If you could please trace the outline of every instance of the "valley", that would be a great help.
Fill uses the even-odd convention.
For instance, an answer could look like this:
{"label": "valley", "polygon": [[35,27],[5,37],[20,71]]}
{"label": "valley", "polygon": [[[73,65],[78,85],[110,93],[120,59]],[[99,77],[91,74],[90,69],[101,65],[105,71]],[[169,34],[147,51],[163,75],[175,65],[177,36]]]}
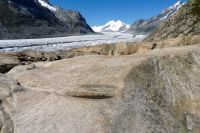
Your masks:
{"label": "valley", "polygon": [[[84,0],[78,1],[67,1],[61,0],[57,1],[39,0],[0,0],[0,114],[0,133],[200,133],[200,11],[200,4],[199,0],[185,0],[181,1],[173,0],[161,1],[137,0],[128,0],[90,1]],[[50,3],[58,3],[63,6],[73,8],[68,10]],[[134,21],[126,23],[132,16]],[[126,21],[119,20],[120,17]],[[81,13],[75,10],[80,9]],[[88,24],[93,22],[93,26]],[[105,24],[101,23],[106,20]]]}

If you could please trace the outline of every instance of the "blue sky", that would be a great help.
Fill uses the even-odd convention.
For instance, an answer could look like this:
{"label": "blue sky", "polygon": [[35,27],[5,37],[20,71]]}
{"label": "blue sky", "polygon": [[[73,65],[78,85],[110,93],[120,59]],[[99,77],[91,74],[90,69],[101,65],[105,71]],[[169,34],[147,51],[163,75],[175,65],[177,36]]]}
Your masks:
{"label": "blue sky", "polygon": [[[104,24],[110,20],[121,20],[129,24],[133,23],[134,21],[142,18],[145,19],[153,16],[158,14],[165,8],[177,2],[179,0],[50,0],[51,3],[54,4],[58,5],[65,9],[70,9],[78,11],[85,17],[89,25],[93,26],[96,25],[100,25]],[[185,1],[187,0],[182,0]]]}

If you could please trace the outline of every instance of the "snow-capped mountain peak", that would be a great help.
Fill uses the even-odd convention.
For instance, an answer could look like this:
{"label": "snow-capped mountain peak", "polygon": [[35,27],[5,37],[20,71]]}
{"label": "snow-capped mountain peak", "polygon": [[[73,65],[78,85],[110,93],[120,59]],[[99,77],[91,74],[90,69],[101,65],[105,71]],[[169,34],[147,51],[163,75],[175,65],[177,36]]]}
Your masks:
{"label": "snow-capped mountain peak", "polygon": [[184,4],[181,0],[177,2],[173,5],[169,7],[162,11],[161,16],[162,16],[164,17],[160,18],[161,20],[164,19],[165,19],[177,12],[185,3]]}
{"label": "snow-capped mountain peak", "polygon": [[176,10],[180,8],[183,4],[182,1],[178,1],[178,2],[173,5],[174,6],[168,7],[175,10]]}
{"label": "snow-capped mountain peak", "polygon": [[125,23],[120,20],[114,21],[116,20],[112,20],[110,21],[104,25],[100,26],[95,26],[91,28],[96,32],[122,32],[126,30],[130,27],[130,25]]}
{"label": "snow-capped mountain peak", "polygon": [[41,5],[42,6],[46,8],[47,8],[52,11],[56,11],[56,8],[52,6],[48,3],[42,0],[38,0],[38,1]]}
{"label": "snow-capped mountain peak", "polygon": [[161,13],[156,16],[150,17],[152,18],[146,19],[147,20],[142,19],[135,21],[127,31],[127,32],[131,33],[135,35],[142,35],[140,34],[147,35],[149,34],[159,27],[160,23],[164,21],[170,17],[171,16],[175,14],[185,3],[184,4],[181,0],[172,5],[164,9]]}

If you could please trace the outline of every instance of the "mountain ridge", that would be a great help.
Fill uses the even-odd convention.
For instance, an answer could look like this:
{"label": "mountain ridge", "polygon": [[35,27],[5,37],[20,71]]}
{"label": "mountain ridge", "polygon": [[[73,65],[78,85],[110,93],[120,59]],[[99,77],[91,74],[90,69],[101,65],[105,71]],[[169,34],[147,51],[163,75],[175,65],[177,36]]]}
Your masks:
{"label": "mountain ridge", "polygon": [[0,39],[16,39],[37,38],[54,37],[61,36],[76,35],[80,34],[93,33],[93,31],[89,25],[87,23],[84,17],[78,12],[70,10],[65,10],[61,8],[51,5],[48,0],[28,0],[30,1],[24,0],[2,0],[0,3],[0,8],[2,12],[0,14]]}
{"label": "mountain ridge", "polygon": [[183,1],[179,1],[177,2],[171,6],[168,7],[162,11],[161,12],[161,13],[156,16],[150,18],[145,20],[146,19],[141,19],[134,22],[127,31],[129,33],[131,33],[135,35],[147,35],[151,33],[156,29],[159,27],[160,23],[166,20],[181,8],[181,6],[185,4],[185,3],[181,2]]}
{"label": "mountain ridge", "polygon": [[[189,0],[189,2],[184,5],[181,9],[167,20],[161,23],[161,25],[152,33],[144,40],[149,41],[157,41],[168,38],[174,38],[183,36],[198,35],[200,34],[200,17],[199,19],[200,14],[199,12],[195,13],[193,13],[193,8],[198,8],[197,10],[199,10],[199,6],[198,0]],[[199,17],[198,15],[199,13]]]}

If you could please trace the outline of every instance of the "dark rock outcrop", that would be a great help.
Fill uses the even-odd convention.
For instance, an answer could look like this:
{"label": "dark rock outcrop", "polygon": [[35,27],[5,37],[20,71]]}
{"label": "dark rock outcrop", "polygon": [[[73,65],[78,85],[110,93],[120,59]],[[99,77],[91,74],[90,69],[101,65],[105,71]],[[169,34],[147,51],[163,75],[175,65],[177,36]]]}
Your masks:
{"label": "dark rock outcrop", "polygon": [[3,53],[0,53],[0,73],[5,73],[12,69],[14,67],[18,65],[19,65],[19,61],[17,57],[15,55]]}
{"label": "dark rock outcrop", "polygon": [[[0,39],[8,39],[31,38],[42,38],[47,37],[64,36],[78,34],[93,33],[92,29],[90,27],[86,22],[79,12],[77,12],[69,10],[65,10],[58,7],[55,7],[49,4],[48,0],[39,0],[25,0],[1,0],[0,3],[0,11],[1,9],[0,18]],[[41,4],[41,1],[49,6],[46,7]]]}

